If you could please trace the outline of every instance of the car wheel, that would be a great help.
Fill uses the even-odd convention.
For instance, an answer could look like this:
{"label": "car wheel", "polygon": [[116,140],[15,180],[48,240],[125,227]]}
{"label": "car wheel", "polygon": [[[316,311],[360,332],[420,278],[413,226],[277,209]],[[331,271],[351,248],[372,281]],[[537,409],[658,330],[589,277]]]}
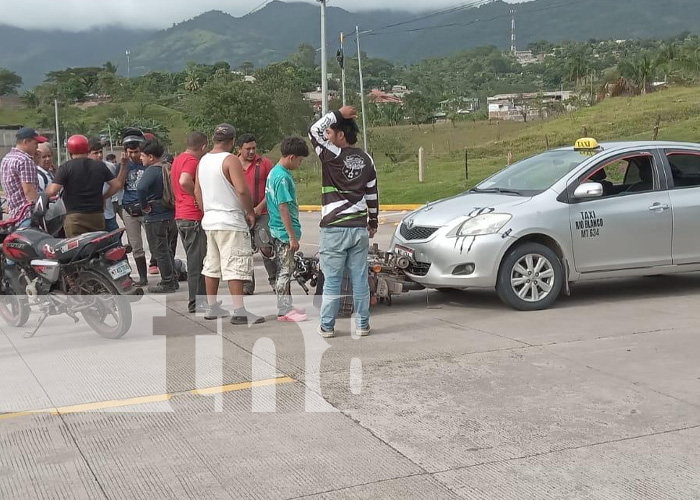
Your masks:
{"label": "car wheel", "polygon": [[564,272],[561,260],[551,249],[544,245],[537,243],[525,243],[514,248],[508,253],[503,261],[499,272],[496,289],[499,296],[504,303],[518,310],[525,311],[530,311],[546,309],[558,298],[564,283]]}

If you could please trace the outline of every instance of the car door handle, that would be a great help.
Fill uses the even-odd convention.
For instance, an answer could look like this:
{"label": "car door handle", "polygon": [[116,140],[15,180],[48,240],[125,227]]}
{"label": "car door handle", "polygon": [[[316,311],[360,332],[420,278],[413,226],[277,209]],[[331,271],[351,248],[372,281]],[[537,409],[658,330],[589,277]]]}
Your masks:
{"label": "car door handle", "polygon": [[649,211],[664,211],[670,209],[670,206],[667,204],[656,203],[649,207],[648,208]]}

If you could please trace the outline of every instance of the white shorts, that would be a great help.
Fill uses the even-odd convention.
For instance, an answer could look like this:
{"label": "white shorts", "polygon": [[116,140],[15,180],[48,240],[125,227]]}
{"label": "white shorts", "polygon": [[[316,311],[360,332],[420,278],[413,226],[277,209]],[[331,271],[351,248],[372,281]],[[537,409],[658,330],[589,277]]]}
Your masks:
{"label": "white shorts", "polygon": [[226,281],[238,280],[243,281],[251,280],[253,275],[253,255],[250,236],[249,232],[226,230],[212,230],[206,231],[207,241],[207,251],[203,266],[202,274],[208,277],[222,279]]}

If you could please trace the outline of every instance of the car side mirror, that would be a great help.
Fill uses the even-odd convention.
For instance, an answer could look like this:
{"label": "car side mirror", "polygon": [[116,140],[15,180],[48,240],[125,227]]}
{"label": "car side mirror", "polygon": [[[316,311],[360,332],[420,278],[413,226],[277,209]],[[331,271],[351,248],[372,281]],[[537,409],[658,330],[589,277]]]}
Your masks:
{"label": "car side mirror", "polygon": [[577,187],[573,194],[574,198],[579,199],[586,199],[597,198],[602,197],[604,192],[602,184],[595,182],[585,182]]}

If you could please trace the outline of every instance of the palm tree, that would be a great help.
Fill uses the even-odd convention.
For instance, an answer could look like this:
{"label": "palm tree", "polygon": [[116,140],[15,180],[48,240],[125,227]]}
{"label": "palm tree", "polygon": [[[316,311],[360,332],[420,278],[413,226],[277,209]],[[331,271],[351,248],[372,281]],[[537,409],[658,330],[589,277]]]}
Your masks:
{"label": "palm tree", "polygon": [[118,66],[113,63],[114,62],[109,61],[105,63],[104,63],[102,67],[107,72],[112,74],[116,74],[118,70]]}
{"label": "palm tree", "polygon": [[644,94],[650,91],[654,76],[656,73],[656,61],[651,58],[649,54],[645,54],[632,60],[622,61],[619,66],[620,73],[625,79],[636,87],[639,93]]}
{"label": "palm tree", "polygon": [[201,83],[197,75],[192,72],[188,72],[186,77],[184,86],[186,91],[193,93],[201,89]]}
{"label": "palm tree", "polygon": [[590,65],[588,60],[583,53],[580,51],[572,55],[567,62],[567,76],[569,81],[575,82],[578,87],[581,82],[590,72]]}

